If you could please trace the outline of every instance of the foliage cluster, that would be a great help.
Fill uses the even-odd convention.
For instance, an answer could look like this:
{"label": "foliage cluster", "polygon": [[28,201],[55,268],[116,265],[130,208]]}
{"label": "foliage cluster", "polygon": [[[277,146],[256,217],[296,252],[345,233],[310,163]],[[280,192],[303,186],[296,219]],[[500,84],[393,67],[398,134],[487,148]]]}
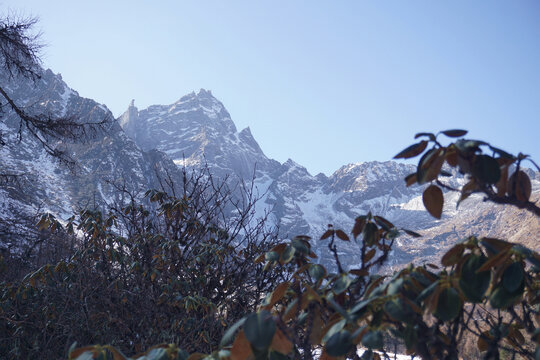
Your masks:
{"label": "foliage cluster", "polygon": [[[189,351],[210,351],[221,338],[225,329],[244,314],[255,310],[257,300],[270,290],[276,274],[263,272],[263,266],[255,263],[255,259],[275,242],[274,234],[253,218],[252,202],[240,204],[234,200],[224,183],[216,183],[206,172],[185,178],[182,194],[177,197],[162,191],[148,191],[143,205],[134,199],[121,207],[113,207],[106,216],[100,211],[86,210],[63,225],[50,214],[44,215],[38,223],[40,229],[58,233],[76,234],[77,243],[73,254],[56,263],[45,265],[27,275],[21,280],[3,282],[0,288],[0,354],[10,358],[62,358],[75,340],[84,343],[109,343],[125,351],[133,349],[139,351],[159,342],[174,342]],[[239,206],[235,219],[225,223],[221,221],[226,206]]]}
{"label": "foliage cluster", "polygon": [[[70,233],[60,239],[78,239],[74,253],[53,264],[46,264],[19,280],[3,281],[0,286],[0,355],[12,358],[60,358],[67,352],[70,359],[126,359],[122,352],[138,352],[136,359],[229,359],[233,360],[311,358],[330,359],[358,358],[357,345],[365,348],[362,359],[388,358],[386,351],[394,338],[400,341],[406,352],[428,359],[459,359],[461,343],[473,337],[484,359],[499,359],[503,352],[514,358],[540,359],[540,255],[528,248],[499,239],[470,237],[452,247],[437,264],[410,265],[391,276],[377,275],[377,268],[388,260],[395,240],[400,234],[417,235],[371,213],[357,218],[351,236],[360,246],[360,268],[344,271],[335,244],[339,241],[352,241],[344,231],[330,227],[321,237],[335,257],[338,273],[328,273],[324,267],[313,262],[314,256],[308,236],[300,236],[276,245],[261,222],[252,227],[251,200],[245,208],[229,202],[237,211],[235,222],[222,221],[229,194],[206,177],[200,177],[180,197],[159,191],[147,192],[148,204],[133,200],[107,213],[87,210],[64,226],[50,215],[43,216],[38,226],[57,234]],[[407,185],[428,184],[422,196],[428,213],[439,219],[443,214],[443,189],[461,192],[459,202],[478,192],[491,202],[519,207],[540,216],[540,209],[531,199],[531,181],[520,167],[525,155],[514,156],[483,141],[460,139],[444,147],[437,139],[439,134],[421,133],[415,137],[425,138],[396,155],[397,159],[422,155],[415,172],[406,178]],[[0,109],[12,110],[19,121],[19,142],[24,130],[52,156],[69,164],[72,160],[54,143],[60,139],[80,139],[90,130],[102,128],[109,120],[82,125],[73,118],[55,118],[30,114],[14,102],[2,86]],[[0,19],[0,66],[8,76],[39,77],[37,37],[29,35],[34,19]],[[445,165],[467,175],[468,182],[459,190],[451,187],[441,179],[448,174]],[[454,139],[467,135],[464,130],[448,130],[441,133]],[[85,344],[106,343],[111,345],[70,346],[75,340]],[[143,349],[160,342],[172,343],[153,346],[143,354]],[[7,143],[0,132],[0,147]]]}
{"label": "foliage cluster", "polygon": [[[277,245],[256,259],[255,263],[264,263],[266,271],[278,270],[284,276],[259,304],[256,312],[242,314],[242,318],[228,329],[216,350],[210,353],[189,353],[173,345],[159,345],[134,357],[138,359],[229,359],[234,360],[267,359],[346,359],[374,359],[389,358],[388,352],[394,340],[398,340],[406,352],[427,359],[457,359],[468,354],[459,353],[466,340],[474,339],[478,351],[484,359],[499,359],[503,354],[512,358],[539,359],[540,352],[540,254],[522,246],[499,239],[470,236],[450,248],[437,264],[410,265],[391,276],[379,276],[376,269],[388,259],[394,241],[400,234],[419,235],[411,231],[398,228],[384,218],[369,214],[358,217],[351,232],[353,240],[360,245],[360,267],[345,271],[340,264],[335,242],[352,240],[346,232],[330,226],[319,241],[326,241],[336,260],[338,273],[330,273],[322,266],[313,262],[315,256],[311,249],[310,238],[302,235]],[[530,190],[528,178],[519,168],[523,155],[515,157],[484,142],[460,139],[446,146],[441,145],[434,134],[419,134],[429,138],[404,150],[396,157],[411,157],[422,154],[430,140],[434,145],[420,160],[416,172],[407,177],[407,183],[429,183],[423,196],[426,209],[437,218],[443,207],[442,188],[448,187],[438,177],[448,175],[443,168],[444,163],[468,175],[468,182],[460,189],[462,201],[473,192],[482,192],[488,200],[517,206],[535,213],[536,204],[529,202]],[[89,346],[71,349],[69,359],[127,358],[113,347]],[[460,130],[442,132],[449,137],[461,137],[467,132]],[[493,151],[492,155],[483,154],[480,146],[487,146]],[[358,345],[366,349],[361,356],[357,352]]]}

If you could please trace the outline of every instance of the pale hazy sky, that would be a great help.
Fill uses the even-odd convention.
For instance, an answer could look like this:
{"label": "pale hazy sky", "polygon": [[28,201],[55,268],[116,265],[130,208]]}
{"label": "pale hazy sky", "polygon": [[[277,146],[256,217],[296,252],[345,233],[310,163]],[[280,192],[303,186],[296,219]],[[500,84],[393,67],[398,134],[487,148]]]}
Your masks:
{"label": "pale hazy sky", "polygon": [[239,130],[249,126],[266,155],[282,162],[290,158],[307,167],[312,174],[323,172],[329,174],[345,163],[374,160],[387,160],[413,141],[415,132],[462,128],[470,130],[471,137],[486,140],[509,151],[522,151],[540,159],[540,2],[535,0],[503,1],[238,1],[234,0],[150,1],[101,1],[10,0],[0,2],[3,11],[13,10],[23,14],[39,16],[45,47],[43,65],[62,75],[65,81],[83,96],[92,98],[108,106],[117,117],[125,110],[132,98],[140,109],[153,104],[170,104],[189,92],[201,88],[210,89],[229,111]]}

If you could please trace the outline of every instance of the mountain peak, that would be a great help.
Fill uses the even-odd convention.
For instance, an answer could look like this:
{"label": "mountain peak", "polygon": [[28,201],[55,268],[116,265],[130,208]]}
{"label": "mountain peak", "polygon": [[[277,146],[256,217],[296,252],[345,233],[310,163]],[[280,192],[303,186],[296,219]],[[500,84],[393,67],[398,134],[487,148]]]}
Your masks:
{"label": "mountain peak", "polygon": [[206,90],[202,88],[201,89],[200,88],[196,94],[197,97],[213,97],[211,90]]}

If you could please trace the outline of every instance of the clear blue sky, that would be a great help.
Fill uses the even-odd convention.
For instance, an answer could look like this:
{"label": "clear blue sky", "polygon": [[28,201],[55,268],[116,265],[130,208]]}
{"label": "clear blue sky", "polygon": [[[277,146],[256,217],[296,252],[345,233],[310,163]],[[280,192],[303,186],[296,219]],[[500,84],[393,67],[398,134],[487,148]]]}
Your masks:
{"label": "clear blue sky", "polygon": [[140,109],[152,104],[170,104],[187,93],[200,88],[210,89],[226,106],[239,129],[249,126],[266,155],[281,161],[291,158],[303,165],[313,174],[320,172],[331,173],[341,165],[352,162],[389,159],[412,141],[413,133],[454,128],[469,129],[471,137],[486,140],[509,151],[522,151],[540,159],[540,2],[532,0],[508,1],[254,1],[221,0],[163,1],[100,1],[9,0],[0,3],[4,12],[9,9],[39,17],[43,38],[48,45],[44,51],[44,65],[62,74],[65,81],[82,95],[106,104],[118,117],[133,98]]}

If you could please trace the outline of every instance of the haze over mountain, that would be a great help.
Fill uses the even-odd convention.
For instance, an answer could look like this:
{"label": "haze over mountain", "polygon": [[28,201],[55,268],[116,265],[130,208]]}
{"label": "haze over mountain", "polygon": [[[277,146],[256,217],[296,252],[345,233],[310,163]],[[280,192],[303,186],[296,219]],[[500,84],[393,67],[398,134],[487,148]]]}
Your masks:
{"label": "haze over mountain", "polygon": [[[30,223],[14,223],[10,219],[29,218],[38,212],[49,211],[65,219],[79,209],[89,206],[103,207],[122,200],[125,195],[119,188],[141,195],[147,189],[160,187],[160,178],[167,175],[181,182],[181,166],[193,170],[207,164],[213,174],[233,184],[253,181],[255,195],[260,198],[256,207],[257,215],[270,212],[269,225],[278,225],[281,236],[309,235],[322,262],[328,255],[326,244],[317,240],[330,223],[349,232],[356,217],[369,211],[387,218],[398,226],[430,235],[419,240],[401,236],[392,260],[392,264],[402,264],[415,260],[427,261],[461,237],[470,235],[477,230],[487,231],[490,236],[508,234],[515,241],[525,241],[540,234],[538,219],[524,213],[522,220],[513,224],[514,231],[498,228],[500,217],[515,215],[513,211],[482,202],[480,198],[473,197],[462,204],[459,211],[455,209],[455,201],[448,201],[442,220],[435,220],[424,210],[421,199],[422,187],[405,187],[404,177],[415,170],[415,166],[394,161],[345,164],[330,176],[310,174],[303,166],[290,159],[282,163],[267,157],[247,127],[239,132],[225,106],[208,91],[204,89],[185,95],[171,105],[155,105],[139,110],[133,101],[116,121],[106,106],[81,97],[49,69],[35,83],[27,79],[2,77],[10,96],[20,105],[34,112],[55,115],[73,115],[85,122],[111,118],[106,130],[87,143],[64,144],[81,165],[74,172],[51,159],[36,140],[24,135],[21,142],[17,142],[18,122],[16,116],[8,111],[3,115],[5,119],[0,125],[0,129],[9,144],[0,148],[1,173],[19,174],[19,184],[4,181],[0,186],[0,247],[16,248],[13,234],[23,235]],[[351,242],[339,244],[345,263],[352,267],[357,261],[357,243]],[[534,194],[537,199],[540,191],[540,175],[530,171]],[[455,185],[465,180],[457,174],[448,181]],[[20,182],[26,191],[20,191]],[[446,194],[452,199],[456,194]]]}

